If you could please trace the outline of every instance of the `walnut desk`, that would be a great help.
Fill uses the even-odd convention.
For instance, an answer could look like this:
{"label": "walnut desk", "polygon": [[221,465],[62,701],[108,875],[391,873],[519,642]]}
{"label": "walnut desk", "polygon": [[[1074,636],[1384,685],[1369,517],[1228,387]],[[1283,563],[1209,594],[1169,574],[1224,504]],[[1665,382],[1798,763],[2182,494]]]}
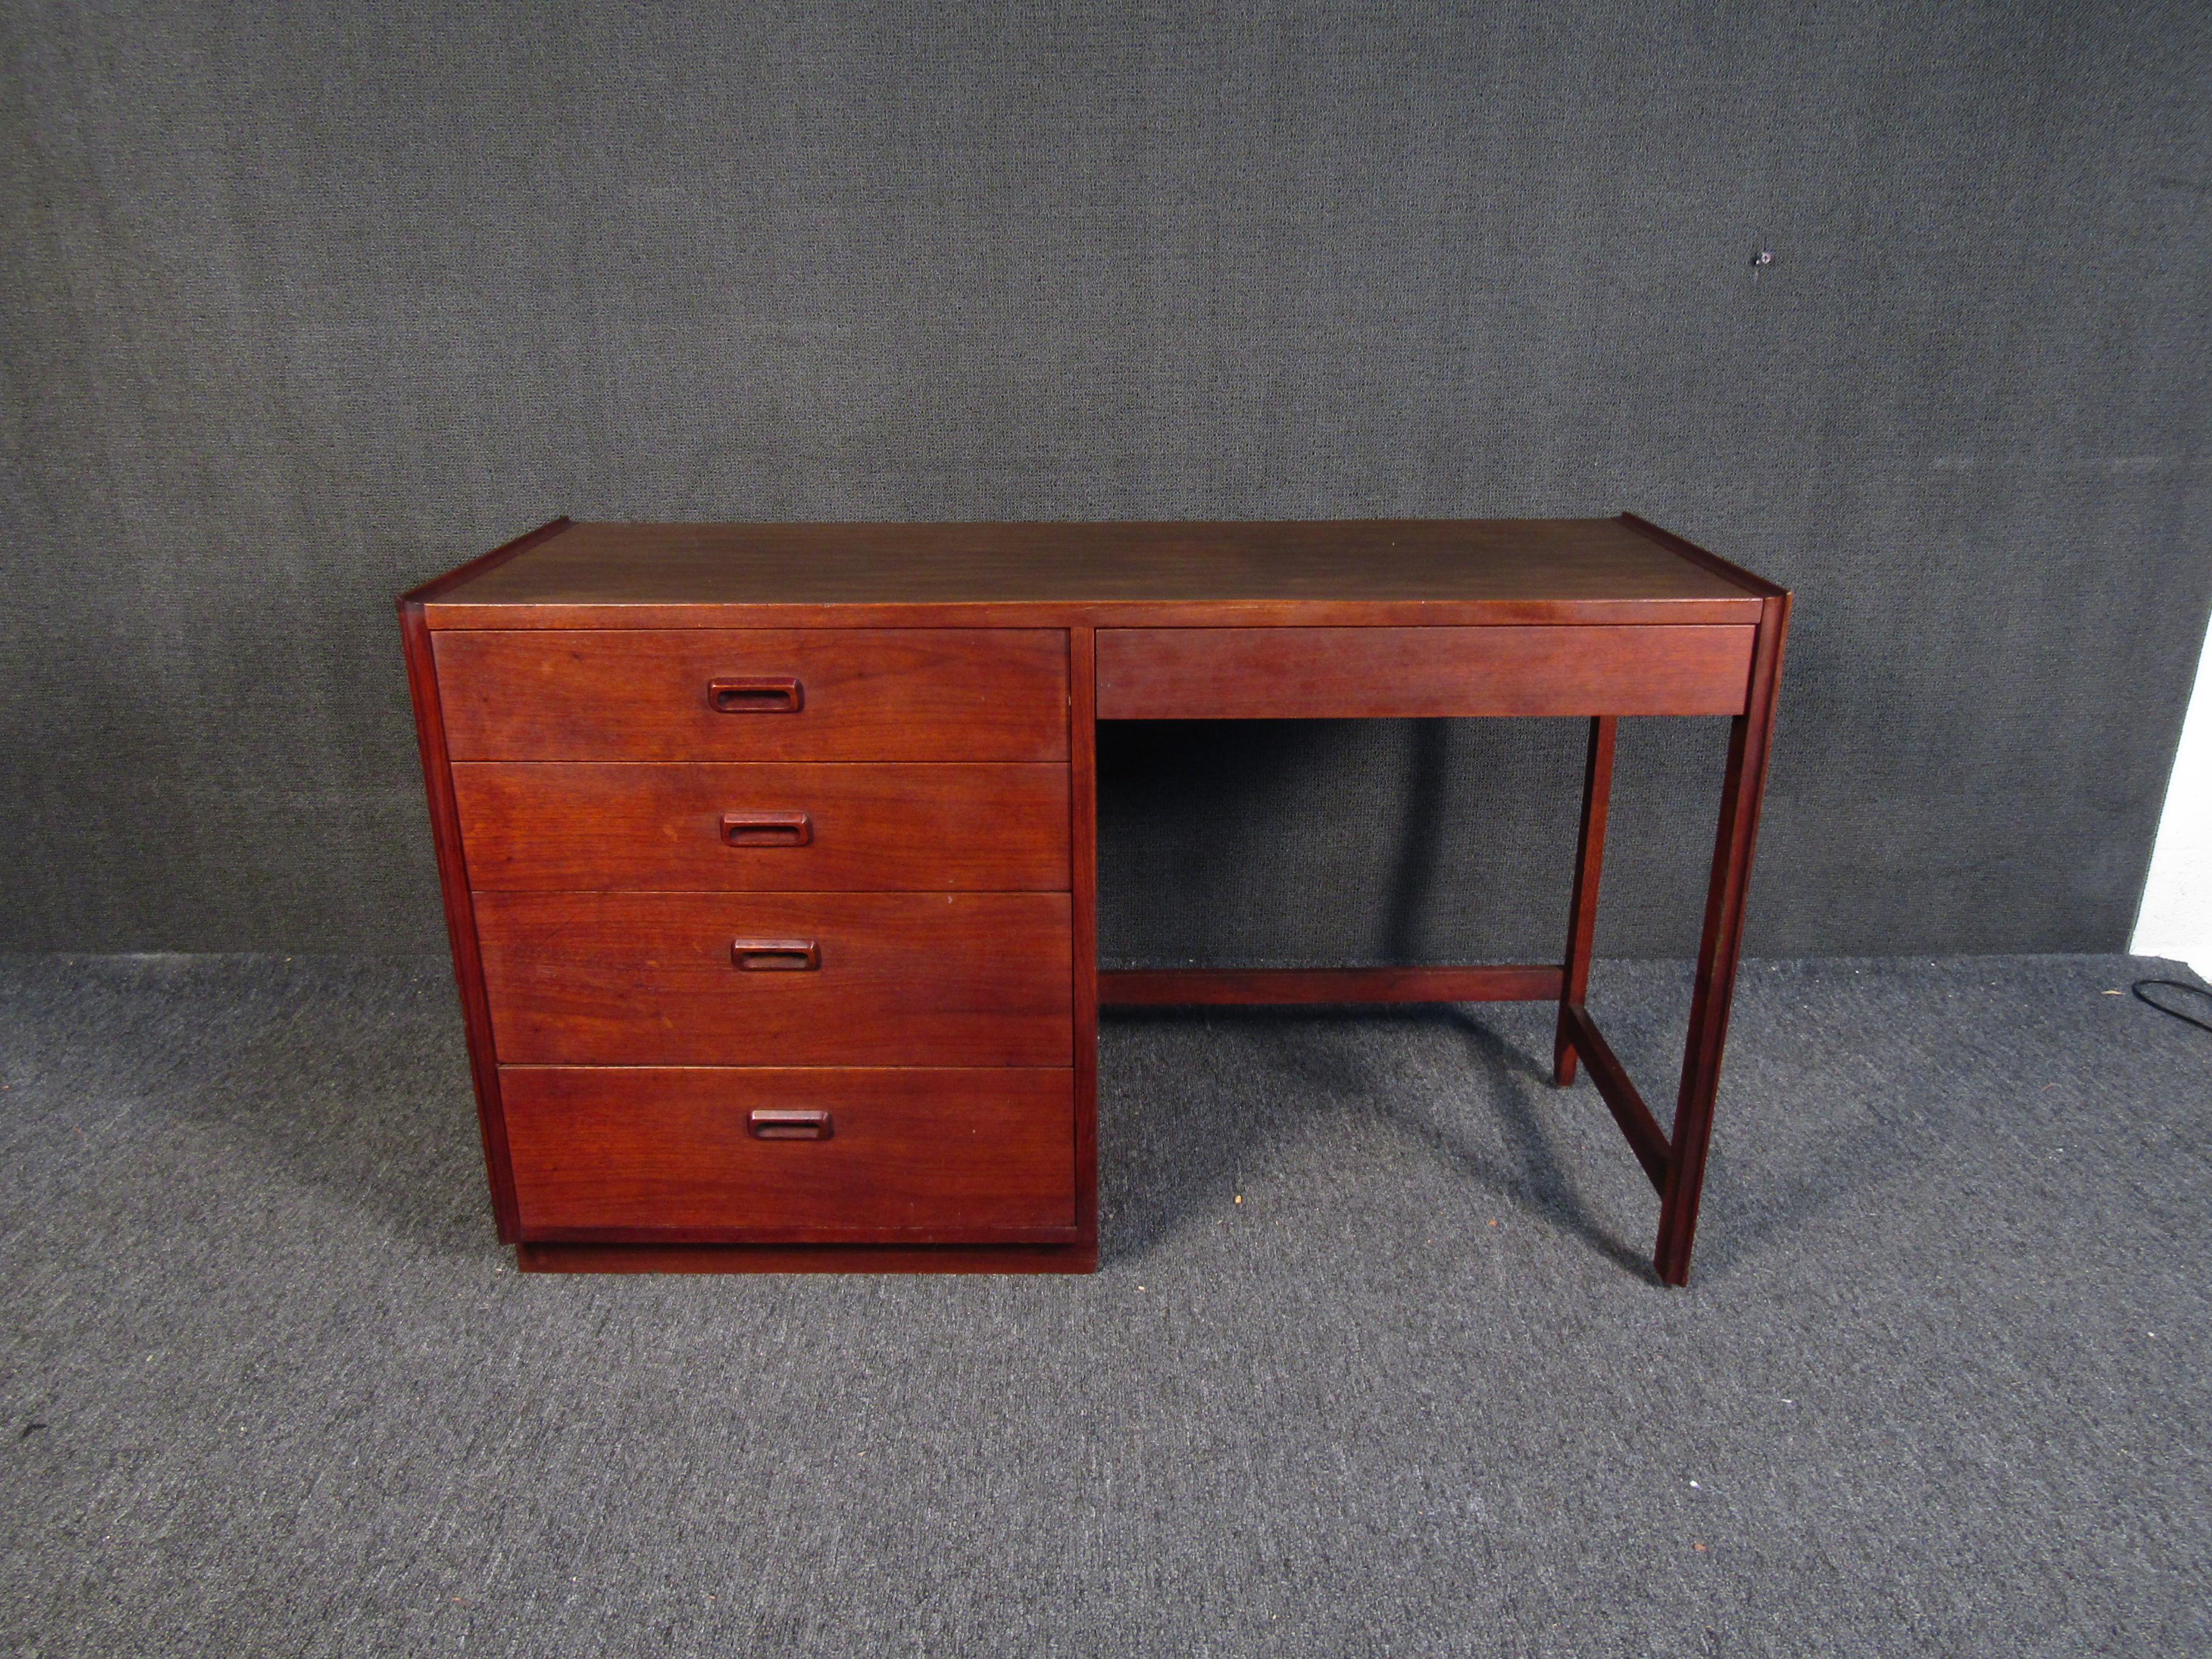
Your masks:
{"label": "walnut desk", "polygon": [[[498,1231],[532,1270],[1089,1270],[1097,1264],[1096,1036],[1099,1005],[1555,1000],[1559,1082],[1583,1064],[1660,1196],[1656,1271],[1686,1283],[1729,1014],[1790,599],[1785,591],[1642,521],[692,526],[551,523],[404,596],[399,611]],[[1480,716],[1579,716],[1590,723],[1581,830],[1562,960],[1533,965],[1100,973],[1095,945],[1097,720]],[[1724,714],[1733,720],[1688,1036],[1671,1133],[1661,1127],[1584,1008],[1618,718]]]}

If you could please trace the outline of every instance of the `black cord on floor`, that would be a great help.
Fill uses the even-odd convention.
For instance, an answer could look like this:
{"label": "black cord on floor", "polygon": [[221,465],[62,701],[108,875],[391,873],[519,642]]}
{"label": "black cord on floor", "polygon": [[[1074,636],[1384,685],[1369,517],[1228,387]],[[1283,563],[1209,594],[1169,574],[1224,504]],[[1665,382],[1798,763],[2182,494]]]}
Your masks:
{"label": "black cord on floor", "polygon": [[2212,1001],[2212,992],[2203,987],[2173,980],[2159,978],[2147,978],[2134,982],[2130,988],[2136,999],[2158,1011],[2209,1031],[2212,1031],[2212,1022],[2166,1005],[2146,995],[2144,987],[2152,986],[2178,989]]}

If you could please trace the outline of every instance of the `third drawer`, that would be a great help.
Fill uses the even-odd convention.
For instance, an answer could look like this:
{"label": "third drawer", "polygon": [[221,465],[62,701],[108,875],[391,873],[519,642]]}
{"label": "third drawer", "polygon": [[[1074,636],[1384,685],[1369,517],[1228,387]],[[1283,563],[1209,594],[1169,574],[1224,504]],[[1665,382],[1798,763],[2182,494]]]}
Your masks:
{"label": "third drawer", "polygon": [[1069,890],[1069,770],[1065,765],[980,763],[459,763],[453,769],[471,883],[483,890]]}
{"label": "third drawer", "polygon": [[1073,1057],[1071,905],[1066,893],[477,893],[473,902],[497,1058],[505,1064],[739,1066],[1068,1066]]}

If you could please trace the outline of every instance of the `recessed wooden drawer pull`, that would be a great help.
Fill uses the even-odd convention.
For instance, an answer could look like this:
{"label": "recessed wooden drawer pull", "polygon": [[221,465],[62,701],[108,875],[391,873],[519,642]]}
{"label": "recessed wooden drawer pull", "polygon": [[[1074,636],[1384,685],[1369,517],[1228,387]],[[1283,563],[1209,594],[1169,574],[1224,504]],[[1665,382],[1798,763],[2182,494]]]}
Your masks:
{"label": "recessed wooden drawer pull", "polygon": [[818,944],[812,940],[738,939],[732,942],[732,956],[734,967],[744,971],[814,971],[821,967]]}
{"label": "recessed wooden drawer pull", "polygon": [[804,688],[795,676],[717,678],[709,683],[710,705],[719,713],[796,714],[804,708]]}
{"label": "recessed wooden drawer pull", "polygon": [[832,1117],[828,1110],[789,1109],[753,1109],[750,1114],[750,1131],[754,1138],[763,1139],[827,1139],[832,1135]]}
{"label": "recessed wooden drawer pull", "polygon": [[721,818],[721,836],[726,845],[734,848],[806,846],[812,842],[811,818],[805,812],[726,812]]}

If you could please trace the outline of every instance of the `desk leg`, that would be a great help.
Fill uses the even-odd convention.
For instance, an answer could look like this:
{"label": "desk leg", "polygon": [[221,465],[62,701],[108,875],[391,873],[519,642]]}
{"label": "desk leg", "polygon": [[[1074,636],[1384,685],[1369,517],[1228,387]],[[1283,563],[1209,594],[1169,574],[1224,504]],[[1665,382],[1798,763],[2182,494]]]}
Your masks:
{"label": "desk leg", "polygon": [[1747,712],[1732,721],[1727,771],[1659,1228],[1654,1265],[1663,1282],[1679,1286],[1686,1283],[1741,944],[1744,908],[1763,794],[1790,601],[1786,594],[1765,599],[1754,649]]}
{"label": "desk leg", "polygon": [[1572,1083],[1577,1074],[1577,1053],[1571,1039],[1568,1006],[1585,1003],[1607,821],[1617,723],[1613,716],[1601,716],[1591,720],[1582,818],[1571,907],[1571,923],[1564,960],[1564,977],[1555,1046],[1554,1079],[1560,1086]]}

